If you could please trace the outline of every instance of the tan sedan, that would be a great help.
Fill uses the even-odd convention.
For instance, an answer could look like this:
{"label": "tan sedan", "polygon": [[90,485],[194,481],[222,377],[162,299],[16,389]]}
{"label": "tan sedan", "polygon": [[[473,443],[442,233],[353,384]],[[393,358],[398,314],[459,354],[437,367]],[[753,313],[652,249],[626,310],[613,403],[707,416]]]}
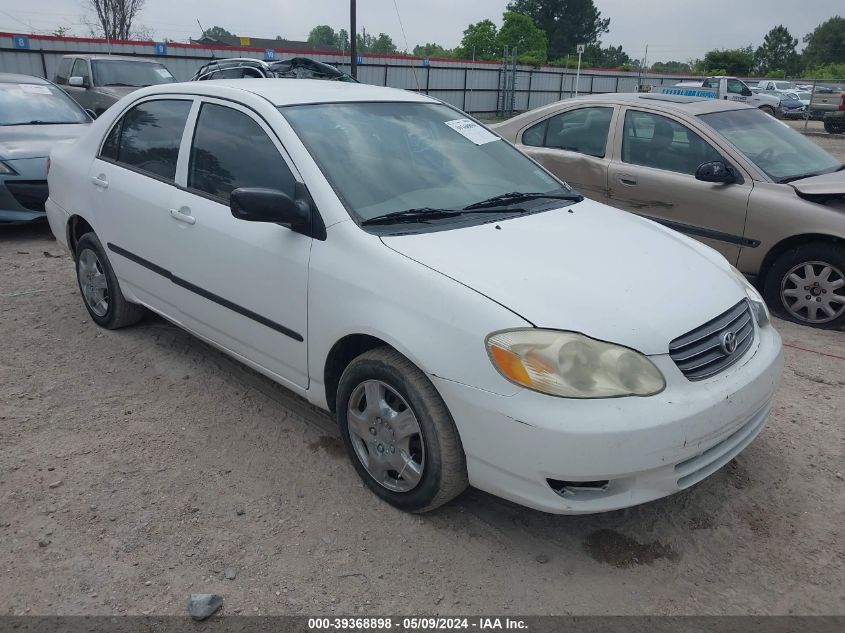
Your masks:
{"label": "tan sedan", "polygon": [[845,322],[845,165],[791,128],[755,108],[729,101],[657,94],[606,94],[570,99],[527,112],[494,126],[497,132],[588,197],[659,222],[709,244],[760,286],[771,308],[788,319],[818,327],[841,328]]}

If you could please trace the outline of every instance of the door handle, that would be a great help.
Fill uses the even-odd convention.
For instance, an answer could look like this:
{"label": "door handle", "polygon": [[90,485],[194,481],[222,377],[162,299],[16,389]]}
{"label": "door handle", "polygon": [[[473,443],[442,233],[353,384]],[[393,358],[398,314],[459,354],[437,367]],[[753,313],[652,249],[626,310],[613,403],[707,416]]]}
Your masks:
{"label": "door handle", "polygon": [[633,186],[637,185],[637,179],[633,176],[626,174],[619,174],[618,178],[621,183],[628,186]]}
{"label": "door handle", "polygon": [[99,175],[91,178],[91,182],[96,186],[104,189],[108,188],[108,182],[104,174]]}
{"label": "door handle", "polygon": [[178,221],[191,225],[195,224],[196,218],[188,213],[185,213],[179,210],[175,209],[170,209],[170,214],[172,218]]}

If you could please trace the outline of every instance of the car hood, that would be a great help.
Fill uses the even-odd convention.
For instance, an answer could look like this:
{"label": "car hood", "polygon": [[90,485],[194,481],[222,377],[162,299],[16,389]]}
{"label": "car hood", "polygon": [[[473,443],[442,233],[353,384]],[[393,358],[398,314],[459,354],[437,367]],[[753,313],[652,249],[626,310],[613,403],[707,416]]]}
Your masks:
{"label": "car hood", "polygon": [[140,87],[130,86],[98,86],[93,90],[102,95],[112,97],[117,100],[141,88]]}
{"label": "car hood", "polygon": [[57,142],[76,139],[84,133],[89,127],[89,123],[79,124],[5,126],[0,128],[0,159],[7,160],[47,157]]}
{"label": "car hood", "polygon": [[669,342],[724,312],[747,296],[723,257],[713,250],[655,223],[586,199],[570,207],[480,225],[434,232],[381,237],[383,242],[390,248],[469,287],[513,311],[537,327],[576,331],[602,340],[624,345],[650,355],[667,353]]}
{"label": "car hood", "polygon": [[845,195],[845,170],[806,178],[789,183],[800,195],[807,196],[838,196]]}

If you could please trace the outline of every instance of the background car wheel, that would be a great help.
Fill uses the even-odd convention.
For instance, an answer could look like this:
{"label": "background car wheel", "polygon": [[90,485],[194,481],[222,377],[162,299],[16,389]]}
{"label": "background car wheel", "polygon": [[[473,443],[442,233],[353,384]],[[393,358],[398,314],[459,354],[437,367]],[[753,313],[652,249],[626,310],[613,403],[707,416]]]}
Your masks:
{"label": "background car wheel", "polygon": [[406,358],[391,348],[383,347],[365,353],[355,359],[344,371],[339,382],[337,398],[337,416],[340,429],[347,451],[358,474],[369,488],[378,496],[401,510],[413,512],[426,512],[446,503],[461,493],[467,486],[466,461],[458,433],[447,407],[427,377]]}
{"label": "background car wheel", "polygon": [[774,117],[776,113],[774,108],[770,106],[762,106],[759,108],[767,114]]}
{"label": "background car wheel", "polygon": [[836,121],[828,119],[824,119],[824,128],[828,133],[833,134],[840,134],[845,132],[845,118],[841,121]]}
{"label": "background car wheel", "polygon": [[83,235],[79,240],[76,247],[76,262],[77,278],[84,305],[95,322],[102,327],[109,329],[116,329],[136,323],[141,319],[144,313],[144,307],[128,302],[123,296],[112,268],[98,239],[94,233],[90,232]]}
{"label": "background car wheel", "polygon": [[767,302],[774,311],[784,318],[800,323],[822,328],[839,328],[845,326],[845,249],[837,245],[817,242],[799,245],[782,254],[770,269],[765,279],[764,292]]}

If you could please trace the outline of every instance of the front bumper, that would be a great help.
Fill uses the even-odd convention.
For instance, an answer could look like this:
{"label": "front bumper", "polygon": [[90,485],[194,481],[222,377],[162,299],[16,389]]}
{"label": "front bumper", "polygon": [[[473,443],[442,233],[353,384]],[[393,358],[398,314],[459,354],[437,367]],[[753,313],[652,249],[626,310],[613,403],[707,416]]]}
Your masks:
{"label": "front bumper", "polygon": [[[771,410],[773,396],[779,382],[783,360],[780,336],[771,326],[756,331],[754,343],[741,361],[715,377],[692,383],[681,374],[668,355],[651,357],[667,378],[667,389],[656,396],[590,400],[562,399],[524,390],[508,398],[437,377],[433,379],[455,420],[465,449],[470,485],[537,510],[560,514],[579,514],[615,510],[673,494],[707,477],[736,456],[760,433]],[[583,487],[577,482],[594,482]]]}
{"label": "front bumper", "polygon": [[47,198],[46,157],[5,161],[11,167],[18,173],[0,176],[0,223],[26,223],[46,217],[44,205]]}

